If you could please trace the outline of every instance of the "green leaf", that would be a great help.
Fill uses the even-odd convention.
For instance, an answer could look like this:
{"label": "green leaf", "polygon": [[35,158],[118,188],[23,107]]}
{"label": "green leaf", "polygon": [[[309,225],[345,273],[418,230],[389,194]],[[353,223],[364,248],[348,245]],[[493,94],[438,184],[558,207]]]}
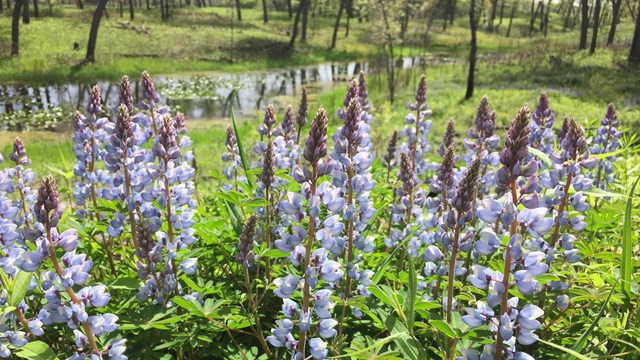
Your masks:
{"label": "green leaf", "polygon": [[542,339],[538,339],[539,342],[546,345],[562,351],[566,353],[565,358],[566,360],[567,356],[571,358],[575,357],[576,359],[583,360],[589,360],[591,359],[587,357],[583,355],[582,355],[576,351],[562,346],[551,342],[548,342]]}
{"label": "green leaf", "polygon": [[407,296],[405,300],[405,312],[407,320],[407,327],[410,333],[413,334],[414,323],[415,319],[415,306],[417,290],[417,276],[414,263],[412,256],[407,256],[408,263],[409,273],[408,283],[409,287]]}
{"label": "green leaf", "polygon": [[238,96],[238,90],[234,90],[230,96],[230,108],[232,121],[234,132],[236,136],[236,140],[244,172],[245,172],[249,185],[253,188],[252,177],[248,175],[249,165],[247,158],[242,141],[242,139],[239,133],[236,118],[235,116],[234,103],[236,96]]}
{"label": "green leaf", "polygon": [[32,341],[19,348],[16,348],[13,352],[17,357],[32,360],[53,360],[57,359],[56,354],[51,350],[47,344],[41,341]]}
{"label": "green leaf", "polygon": [[433,326],[438,330],[450,338],[455,338],[456,336],[455,332],[448,323],[442,320],[431,320],[429,323]]}
{"label": "green leaf", "polygon": [[140,280],[137,278],[119,278],[107,283],[107,287],[110,289],[124,289],[133,290],[137,289],[140,285]]}
{"label": "green leaf", "polygon": [[18,306],[25,296],[27,292],[33,273],[24,271],[20,271],[17,275],[14,280],[13,286],[9,295],[9,299],[8,303],[12,306]]}
{"label": "green leaf", "polygon": [[635,181],[629,193],[629,196],[627,200],[624,218],[622,246],[621,273],[621,284],[623,291],[627,296],[631,296],[631,282],[633,267],[633,259],[632,255],[633,249],[633,240],[632,236],[633,232],[632,216],[633,206],[633,198],[637,184],[640,180],[639,176]]}
{"label": "green leaf", "polygon": [[365,353],[371,350],[379,348],[388,343],[392,341],[403,339],[408,339],[411,337],[405,332],[398,332],[381,339],[370,345],[364,348],[360,349],[356,351],[350,352],[337,356],[331,357],[331,359],[336,359],[340,358],[351,357]]}
{"label": "green leaf", "polygon": [[544,162],[548,169],[552,167],[552,162],[549,156],[547,155],[543,152],[533,147],[529,147],[528,151],[537,157]]}
{"label": "green leaf", "polygon": [[[608,304],[614,291],[619,279],[617,279],[608,295],[599,312],[589,327],[580,337],[563,359],[564,360],[570,360],[574,358],[574,357],[580,359],[580,357],[574,354],[578,354],[584,347],[589,336],[594,331],[597,326],[600,319],[605,311]],[[542,342],[548,345],[554,347],[551,343]]]}

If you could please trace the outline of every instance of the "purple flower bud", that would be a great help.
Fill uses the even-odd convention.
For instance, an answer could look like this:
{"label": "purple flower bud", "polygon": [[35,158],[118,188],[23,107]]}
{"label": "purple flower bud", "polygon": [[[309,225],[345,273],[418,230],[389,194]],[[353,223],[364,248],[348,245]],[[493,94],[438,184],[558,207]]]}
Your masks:
{"label": "purple flower bud", "polygon": [[485,94],[482,98],[478,106],[476,114],[474,121],[478,138],[482,142],[488,139],[494,135],[495,126],[496,118],[496,112],[491,110],[489,100]]}
{"label": "purple flower bud", "polygon": [[353,99],[359,99],[359,91],[358,84],[357,80],[353,79],[349,84],[343,100],[343,104],[345,107],[349,107],[350,103]]}
{"label": "purple flower bud", "polygon": [[476,158],[469,168],[460,182],[455,196],[452,201],[452,205],[456,210],[461,220],[465,222],[471,220],[468,214],[472,209],[472,204],[476,196],[477,182],[480,170],[480,158]]}
{"label": "purple flower bud", "polygon": [[133,112],[133,99],[131,86],[129,77],[125,74],[121,79],[120,83],[119,92],[119,97],[118,106],[123,105],[126,107],[129,112]]}
{"label": "purple flower bud", "polygon": [[415,100],[416,98],[416,103],[415,108],[420,109],[422,105],[426,103],[427,84],[426,77],[424,74],[422,74],[419,81],[416,93]]}
{"label": "purple flower bud", "polygon": [[257,216],[252,214],[245,223],[241,234],[239,240],[238,246],[239,252],[236,257],[236,260],[245,267],[247,267],[255,260],[255,256],[252,251],[254,247],[254,239],[256,234]]}
{"label": "purple flower bud", "polygon": [[403,184],[403,189],[407,194],[412,193],[414,188],[416,184],[412,167],[411,162],[408,155],[404,151],[401,155],[401,159],[400,170],[398,176],[398,180]]}
{"label": "purple flower bud", "polygon": [[443,142],[439,146],[438,152],[440,156],[444,156],[446,149],[451,145],[455,151],[455,136],[456,138],[455,121],[452,119],[450,119],[447,125],[443,138]]}
{"label": "purple flower bud", "polygon": [[306,125],[308,116],[308,101],[306,87],[302,87],[301,97],[296,118],[296,121],[298,125],[298,130],[299,134],[304,125]]}
{"label": "purple flower bud", "polygon": [[282,129],[282,133],[285,139],[285,141],[294,140],[297,135],[295,125],[295,115],[293,109],[290,104],[287,108],[281,125]]}
{"label": "purple flower bud", "polygon": [[51,175],[47,175],[42,181],[39,188],[37,198],[34,207],[34,214],[37,221],[43,224],[47,228],[52,228],[57,226],[59,220],[62,215],[62,207],[60,204],[56,181]]}
{"label": "purple flower bud", "polygon": [[156,91],[154,83],[147,71],[143,71],[141,76],[142,92],[142,99],[140,100],[139,107],[146,110],[155,108],[157,103],[160,101],[160,97]]}
{"label": "purple flower bud", "polygon": [[27,155],[23,140],[19,137],[15,137],[13,144],[13,152],[9,155],[9,159],[15,162],[17,165],[28,166],[31,162]]}
{"label": "purple flower bud", "polygon": [[393,167],[395,164],[397,145],[398,136],[398,132],[396,131],[395,130],[388,144],[387,149],[387,153],[384,157],[385,168],[386,167],[388,171],[391,171]]}
{"label": "purple flower bud", "polygon": [[327,116],[324,108],[320,107],[317,112],[310,129],[309,136],[306,141],[304,152],[304,157],[312,167],[316,166],[320,160],[324,158],[327,154]]}
{"label": "purple flower bud", "polygon": [[102,113],[101,102],[101,96],[100,87],[96,84],[91,88],[90,93],[90,99],[86,109],[88,113],[97,117]]}

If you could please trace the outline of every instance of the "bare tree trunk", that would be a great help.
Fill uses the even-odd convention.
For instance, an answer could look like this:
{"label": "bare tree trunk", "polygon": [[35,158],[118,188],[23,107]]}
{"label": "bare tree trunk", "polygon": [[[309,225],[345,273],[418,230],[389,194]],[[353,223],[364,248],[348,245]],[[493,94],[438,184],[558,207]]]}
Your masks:
{"label": "bare tree trunk", "polygon": [[539,30],[542,31],[544,27],[544,23],[545,7],[544,0],[542,0],[540,3],[540,9],[539,16],[540,14]]}
{"label": "bare tree trunk", "polygon": [[134,11],[134,2],[133,0],[129,0],[129,4],[130,20],[133,21],[134,19],[135,14]]}
{"label": "bare tree trunk", "polygon": [[165,18],[163,19],[168,20],[169,18],[169,0],[164,0],[164,6],[165,4],[164,13]]}
{"label": "bare tree trunk", "polygon": [[95,63],[95,51],[97,39],[98,31],[100,24],[101,19],[106,7],[106,5],[108,0],[99,0],[96,10],[95,10],[91,26],[87,48],[87,51],[85,59],[85,63]]}
{"label": "bare tree trunk", "polygon": [[453,25],[453,23],[455,15],[455,11],[457,3],[457,0],[451,0],[451,7],[449,15],[450,16],[449,20],[450,25]]}
{"label": "bare tree trunk", "polygon": [[341,17],[344,10],[345,2],[345,0],[341,0],[340,3],[339,8],[334,27],[330,49],[334,49],[336,45],[337,38],[337,34]]}
{"label": "bare tree trunk", "polygon": [[15,0],[15,2],[12,17],[12,35],[11,56],[15,56],[19,55],[19,23],[22,7],[24,3],[24,0]]}
{"label": "bare tree trunk", "polygon": [[609,46],[612,45],[615,37],[616,30],[617,24],[619,20],[619,14],[622,2],[622,0],[613,0],[612,18],[610,30],[608,36],[607,44],[605,45]]}
{"label": "bare tree trunk", "polygon": [[563,31],[566,31],[568,28],[570,23],[570,19],[574,8],[573,3],[570,2],[566,12],[563,28]]}
{"label": "bare tree trunk", "polygon": [[408,28],[409,17],[410,13],[409,1],[405,1],[404,3],[405,5],[403,11],[404,12],[401,23],[400,38],[400,39],[404,39],[406,33]]}
{"label": "bare tree trunk", "polygon": [[295,43],[296,38],[298,34],[298,26],[300,18],[302,12],[302,8],[303,4],[301,3],[305,0],[301,0],[296,11],[296,15],[295,17],[292,31],[292,35],[289,44],[289,50],[293,50]]}
{"label": "bare tree trunk", "polygon": [[469,59],[469,69],[467,81],[467,87],[465,97],[467,100],[473,96],[474,88],[474,81],[475,69],[477,57],[477,37],[476,35],[478,23],[475,14],[475,0],[470,0],[470,6],[469,13],[471,36]]}
{"label": "bare tree trunk", "polygon": [[263,21],[264,23],[268,23],[268,19],[267,6],[266,0],[262,0],[263,16]]}
{"label": "bare tree trunk", "polygon": [[77,7],[82,10],[83,8],[84,10],[84,6],[82,0],[77,0]]}
{"label": "bare tree trunk", "polygon": [[488,30],[489,32],[493,32],[494,28],[494,22],[497,12],[498,0],[491,0],[491,11],[488,23]]}
{"label": "bare tree trunk", "polygon": [[39,18],[39,7],[38,0],[33,0],[34,17]]}
{"label": "bare tree trunk", "polygon": [[292,17],[292,0],[287,0],[287,3],[288,15],[291,20]]}
{"label": "bare tree trunk", "polygon": [[518,4],[517,0],[516,0],[512,6],[512,7],[510,15],[509,23],[506,35],[507,39],[510,35],[510,34],[512,23],[517,7]]}
{"label": "bare tree trunk", "polygon": [[308,16],[311,0],[303,0],[304,2],[303,10],[302,15],[302,24],[301,39],[300,39],[302,43],[306,43],[307,37]]}
{"label": "bare tree trunk", "polygon": [[[241,5],[240,0],[235,0],[236,6],[237,17],[238,21],[240,21],[242,20],[241,9]],[[291,0],[289,0],[290,3]]]}
{"label": "bare tree trunk", "polygon": [[547,3],[547,9],[544,15],[543,24],[544,35],[545,39],[547,37],[548,29],[549,18],[551,7],[550,0],[548,0]]}
{"label": "bare tree trunk", "polygon": [[[532,12],[530,20],[530,32],[529,36],[532,36],[533,34],[534,29],[535,21],[541,9],[541,6],[543,6],[542,0],[535,9],[535,12]],[[532,3],[532,11],[533,9],[533,1]]]}
{"label": "bare tree trunk", "polygon": [[581,0],[581,10],[582,18],[581,29],[579,49],[586,49],[588,32],[589,17],[588,0]]}
{"label": "bare tree trunk", "polygon": [[123,0],[118,0],[118,8],[120,16],[120,18],[123,18],[124,14],[123,4]]}
{"label": "bare tree trunk", "polygon": [[30,23],[29,4],[29,0],[24,0],[23,6],[22,11],[23,9],[23,24],[28,24]]}
{"label": "bare tree trunk", "polygon": [[[640,6],[638,6],[638,12],[636,16],[636,21],[634,33],[629,56],[628,61],[630,65],[636,66],[640,65]],[[17,2],[16,5],[17,7]]]}
{"label": "bare tree trunk", "polygon": [[597,38],[600,22],[599,15],[600,17],[601,5],[601,0],[596,0],[595,8],[593,18],[593,31],[591,45],[590,50],[590,54],[594,54],[596,49],[597,43]]}
{"label": "bare tree trunk", "polygon": [[504,10],[505,4],[505,0],[502,0],[501,2],[500,13],[499,17],[500,17],[499,21],[499,25],[501,25],[503,21]]}

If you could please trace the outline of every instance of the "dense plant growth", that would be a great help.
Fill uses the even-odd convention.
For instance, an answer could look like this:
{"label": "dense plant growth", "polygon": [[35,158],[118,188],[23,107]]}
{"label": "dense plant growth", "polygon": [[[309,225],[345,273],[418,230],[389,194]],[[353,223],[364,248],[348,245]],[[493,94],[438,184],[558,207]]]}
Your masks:
{"label": "dense plant growth", "polygon": [[[148,73],[142,73],[140,101],[135,105],[128,77],[121,78],[119,104],[113,109],[102,108],[100,89],[94,86],[85,112],[75,114],[75,183],[67,200],[51,175],[36,183],[24,143],[16,138],[8,167],[0,173],[0,219],[2,302],[0,356],[83,359],[170,358],[261,358],[322,359],[333,356],[368,358],[526,359],[604,355],[621,359],[638,349],[637,285],[633,278],[637,257],[632,222],[632,198],[620,194],[637,174],[616,163],[617,158],[634,156],[611,104],[596,131],[590,134],[573,118],[565,117],[559,127],[547,94],[542,92],[534,111],[525,105],[517,110],[506,133],[496,127],[496,116],[487,97],[483,97],[468,131],[462,132],[451,119],[441,140],[432,138],[427,79],[422,75],[403,130],[392,134],[386,149],[375,149],[369,131],[375,123],[364,73],[349,83],[342,106],[335,112],[341,126],[330,127],[333,112],[321,107],[312,115],[305,90],[296,111],[289,105],[279,123],[275,107],[267,106],[253,153],[238,135],[234,116],[225,136],[226,153],[217,191],[200,195],[197,186],[197,162],[183,115],[164,106]],[[618,228],[624,212],[624,232]]]}

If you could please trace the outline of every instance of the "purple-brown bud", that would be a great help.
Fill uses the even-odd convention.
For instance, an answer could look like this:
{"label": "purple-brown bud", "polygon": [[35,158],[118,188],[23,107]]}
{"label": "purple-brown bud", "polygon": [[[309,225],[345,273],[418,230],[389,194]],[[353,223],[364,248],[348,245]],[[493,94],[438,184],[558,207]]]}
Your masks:
{"label": "purple-brown bud", "polygon": [[352,99],[357,98],[355,99],[359,98],[359,90],[358,83],[356,79],[353,79],[349,84],[343,100],[343,106],[348,107]]}
{"label": "purple-brown bud", "polygon": [[275,180],[274,176],[275,172],[273,144],[270,139],[263,155],[262,163],[262,167],[261,180],[265,188],[266,189],[270,189]]}
{"label": "purple-brown bud", "polygon": [[186,128],[186,119],[183,113],[179,112],[177,112],[174,118],[174,126],[177,133],[178,134],[182,134],[186,133],[187,129]]}
{"label": "purple-brown bud", "polygon": [[147,71],[143,71],[141,76],[142,92],[142,98],[139,103],[139,107],[146,110],[155,108],[157,103],[161,100],[157,92],[153,81]]}
{"label": "purple-brown bud", "polygon": [[396,152],[397,148],[398,132],[396,131],[395,130],[388,144],[387,150],[387,154],[384,157],[385,167],[390,171],[393,167],[395,164]]}
{"label": "purple-brown bud", "polygon": [[251,215],[245,223],[241,234],[239,240],[238,246],[239,252],[236,257],[237,262],[241,264],[245,267],[247,267],[255,261],[255,255],[252,251],[254,247],[254,240],[256,233],[257,218],[256,215]]}
{"label": "purple-brown bud", "polygon": [[133,110],[133,99],[131,86],[129,77],[125,74],[121,79],[120,83],[119,92],[119,100],[118,105],[125,105],[130,114]]}
{"label": "purple-brown bud", "polygon": [[51,175],[47,175],[41,182],[39,187],[36,201],[34,205],[34,213],[36,220],[44,225],[48,229],[56,227],[62,214],[62,207],[59,201],[59,196],[56,181]]}
{"label": "purple-brown bud", "polygon": [[476,114],[476,118],[474,119],[477,135],[482,142],[494,135],[496,118],[496,112],[491,110],[489,100],[487,96],[483,96],[478,106]]}
{"label": "purple-brown bud", "polygon": [[235,132],[232,126],[230,124],[227,128],[226,133],[226,142],[225,142],[227,149],[230,153],[236,153],[237,143]]}
{"label": "purple-brown bud", "polygon": [[295,115],[292,106],[288,104],[281,126],[283,135],[286,141],[293,139],[296,137],[295,119]]}
{"label": "purple-brown bud", "polygon": [[404,151],[401,155],[400,170],[399,169],[398,179],[402,184],[404,192],[408,194],[412,193],[416,183],[412,166],[411,162],[408,155]]}
{"label": "purple-brown bud", "polygon": [[99,85],[95,84],[90,91],[90,95],[89,102],[86,108],[88,113],[97,117],[102,113],[101,100],[101,94]]}
{"label": "purple-brown bud", "polygon": [[23,140],[19,137],[15,137],[13,144],[13,152],[9,155],[9,159],[13,161],[18,165],[27,166],[31,163],[30,159],[27,156],[26,151]]}
{"label": "purple-brown bud", "polygon": [[302,87],[301,99],[300,100],[298,111],[296,119],[298,126],[298,132],[300,132],[303,126],[306,125],[308,116],[308,103],[307,92],[305,87]]}
{"label": "purple-brown bud", "polygon": [[439,146],[438,152],[440,156],[444,156],[447,148],[451,145],[455,150],[455,136],[456,138],[455,121],[452,119],[450,119],[447,125],[443,138],[443,142]]}
{"label": "purple-brown bud", "polygon": [[420,109],[422,105],[426,103],[427,85],[427,83],[425,74],[422,74],[419,81],[417,89],[415,98],[416,100],[416,109]]}
{"label": "purple-brown bud", "polygon": [[308,161],[312,168],[317,165],[319,161],[327,155],[327,117],[324,107],[320,107],[317,112],[311,126],[308,139],[307,138],[303,155],[306,160]]}

